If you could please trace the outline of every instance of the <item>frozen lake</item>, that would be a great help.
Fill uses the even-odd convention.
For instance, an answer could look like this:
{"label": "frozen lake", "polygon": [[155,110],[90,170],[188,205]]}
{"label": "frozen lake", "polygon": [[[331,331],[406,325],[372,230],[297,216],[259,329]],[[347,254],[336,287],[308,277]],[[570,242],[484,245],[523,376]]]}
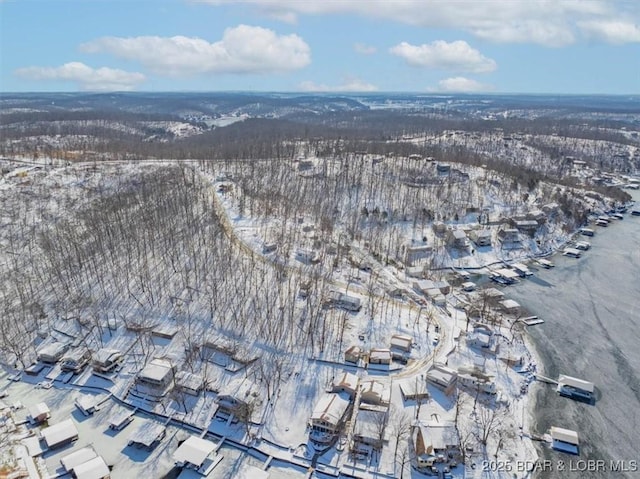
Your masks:
{"label": "frozen lake", "polygon": [[[599,399],[595,405],[587,405],[558,396],[553,385],[536,386],[536,423],[532,432],[544,433],[553,425],[576,430],[580,439],[580,457],[574,457],[544,448],[543,458],[551,460],[553,471],[538,474],[539,478],[594,477],[640,477],[640,469],[623,473],[610,470],[610,460],[616,461],[633,470],[633,459],[640,466],[639,454],[640,434],[640,218],[626,214],[624,220],[614,222],[607,228],[597,228],[595,237],[587,238],[593,245],[580,259],[555,256],[556,269],[540,270],[531,278],[505,290],[507,295],[519,302],[533,314],[539,315],[546,323],[529,329],[544,364],[538,365],[539,372],[554,379],[560,374],[575,376],[595,383]],[[567,468],[570,460],[577,467],[577,460],[605,460],[605,471],[558,471],[557,463],[562,460]],[[634,193],[634,199],[640,202],[640,194]]]}

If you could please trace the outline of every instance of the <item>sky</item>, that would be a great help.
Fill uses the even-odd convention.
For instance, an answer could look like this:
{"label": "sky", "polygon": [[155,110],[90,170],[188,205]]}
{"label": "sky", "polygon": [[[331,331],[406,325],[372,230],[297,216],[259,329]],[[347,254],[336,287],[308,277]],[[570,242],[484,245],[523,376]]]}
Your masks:
{"label": "sky", "polygon": [[9,0],[0,0],[0,91],[213,91],[364,92],[632,94],[640,94],[640,0]]}

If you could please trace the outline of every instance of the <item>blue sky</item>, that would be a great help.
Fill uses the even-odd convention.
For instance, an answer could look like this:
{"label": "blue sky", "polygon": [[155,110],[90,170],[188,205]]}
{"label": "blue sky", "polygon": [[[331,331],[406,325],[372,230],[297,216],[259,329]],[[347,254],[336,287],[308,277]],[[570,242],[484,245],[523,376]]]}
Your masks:
{"label": "blue sky", "polygon": [[187,0],[0,0],[0,91],[211,91],[234,90],[267,91],[370,91],[619,94],[640,93],[640,0]]}

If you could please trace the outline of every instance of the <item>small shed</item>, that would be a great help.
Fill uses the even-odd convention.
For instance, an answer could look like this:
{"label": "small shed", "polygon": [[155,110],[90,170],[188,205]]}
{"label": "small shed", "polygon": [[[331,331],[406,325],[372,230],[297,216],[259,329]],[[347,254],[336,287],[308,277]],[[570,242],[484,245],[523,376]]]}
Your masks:
{"label": "small shed", "polygon": [[344,356],[345,362],[348,362],[356,364],[358,363],[363,353],[362,347],[356,345],[352,345],[345,351]]}

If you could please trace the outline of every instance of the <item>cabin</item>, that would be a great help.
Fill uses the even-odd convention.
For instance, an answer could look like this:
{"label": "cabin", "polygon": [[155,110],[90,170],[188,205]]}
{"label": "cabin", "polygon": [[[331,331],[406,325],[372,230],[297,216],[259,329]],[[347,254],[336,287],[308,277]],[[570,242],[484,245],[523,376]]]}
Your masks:
{"label": "cabin", "polygon": [[460,229],[453,229],[448,231],[447,239],[449,244],[455,248],[459,248],[461,249],[467,247],[468,241],[467,237],[464,231]]}
{"label": "cabin", "polygon": [[151,452],[162,440],[166,434],[166,428],[164,425],[150,421],[146,421],[137,428],[130,436],[128,442],[128,446],[132,447],[141,448]]}
{"label": "cabin", "polygon": [[51,417],[49,408],[45,402],[40,402],[28,408],[28,419],[31,424],[34,425],[40,424],[46,421]]}
{"label": "cabin", "polygon": [[464,373],[458,373],[458,381],[459,385],[466,387],[474,391],[478,391],[492,395],[497,393],[496,385],[494,381],[487,377],[481,377],[481,376]]}
{"label": "cabin", "polygon": [[516,229],[520,232],[531,234],[535,232],[538,229],[539,225],[538,221],[532,219],[530,220],[517,220],[513,222]]}
{"label": "cabin", "polygon": [[66,472],[71,474],[75,479],[110,479],[110,470],[102,457],[98,455],[92,447],[84,447],[62,458],[60,461]]}
{"label": "cabin", "polygon": [[411,336],[400,334],[395,334],[391,336],[390,344],[390,348],[393,352],[394,349],[403,353],[410,353],[413,345],[413,339]]}
{"label": "cabin", "polygon": [[491,246],[492,242],[492,237],[491,230],[487,229],[483,229],[481,230],[474,230],[470,232],[469,237],[478,247],[482,247]]}
{"label": "cabin", "polygon": [[55,364],[61,359],[68,349],[69,345],[65,343],[59,342],[53,342],[37,350],[37,359],[42,362],[48,364]]}
{"label": "cabin", "polygon": [[382,382],[375,380],[368,380],[362,382],[360,386],[360,408],[365,405],[382,406],[388,406],[390,402],[390,395],[391,391]]}
{"label": "cabin", "polygon": [[358,387],[359,380],[358,376],[350,372],[344,371],[334,378],[332,382],[332,386],[331,391],[335,393],[344,393],[348,394],[350,398],[354,398]]}
{"label": "cabin", "polygon": [[109,429],[119,431],[125,428],[129,424],[133,421],[134,415],[135,414],[131,411],[126,410],[116,415],[109,420]]}
{"label": "cabin", "polygon": [[174,369],[170,360],[162,358],[154,358],[139,372],[136,381],[149,386],[163,388],[168,386],[174,378]]}
{"label": "cabin", "polygon": [[79,435],[76,427],[72,419],[68,419],[61,422],[43,429],[41,432],[41,436],[49,450],[61,447],[71,443],[78,439]]}
{"label": "cabin", "polygon": [[216,400],[222,412],[239,416],[243,419],[250,419],[247,416],[251,410],[251,404],[254,404],[259,395],[259,388],[254,382],[247,378],[239,377],[230,381],[228,384],[221,388]]}
{"label": "cabin", "polygon": [[320,399],[316,405],[312,413],[309,421],[310,425],[310,438],[313,442],[322,443],[330,443],[333,438],[341,431],[345,421],[350,404],[349,396],[344,393],[326,393]]}
{"label": "cabin", "polygon": [[204,378],[202,376],[186,371],[179,371],[175,376],[175,385],[178,390],[191,395],[195,396],[199,395],[204,388],[205,384]]}
{"label": "cabin", "polygon": [[559,451],[579,455],[579,440],[577,432],[562,428],[553,426],[550,430],[550,434],[552,441],[552,448]]}
{"label": "cabin", "polygon": [[375,348],[370,350],[369,355],[369,364],[373,364],[390,365],[392,360],[392,354],[390,349],[380,348]]}
{"label": "cabin", "polygon": [[190,436],[177,448],[173,455],[173,459],[177,467],[182,468],[186,468],[198,470],[203,466],[216,447],[214,443],[208,440],[195,436]]}
{"label": "cabin", "polygon": [[467,346],[479,349],[481,352],[496,355],[499,349],[498,343],[492,330],[482,325],[475,325],[473,331],[467,335],[466,342]]}
{"label": "cabin", "polygon": [[514,228],[503,229],[498,231],[498,237],[503,244],[510,244],[515,245],[521,243],[519,230]]}
{"label": "cabin", "polygon": [[444,391],[446,395],[451,395],[456,388],[457,380],[457,372],[441,363],[436,363],[427,371],[426,378],[427,382],[435,386]]}
{"label": "cabin", "polygon": [[414,378],[404,378],[396,381],[399,387],[402,397],[404,401],[424,401],[430,398],[430,395],[426,386],[426,382],[422,379],[416,377]]}
{"label": "cabin", "polygon": [[124,362],[124,357],[120,351],[116,349],[101,348],[93,355],[91,363],[93,370],[99,373],[107,373],[111,372]]}
{"label": "cabin", "polygon": [[83,415],[89,416],[95,413],[98,409],[98,402],[95,396],[86,394],[82,394],[77,398],[75,399],[74,404]]}
{"label": "cabin", "polygon": [[344,358],[345,362],[349,362],[357,365],[364,352],[361,347],[356,345],[352,345],[346,350],[344,354]]}
{"label": "cabin", "polygon": [[65,353],[61,360],[61,370],[67,372],[80,373],[89,362],[91,358],[91,353],[88,349],[84,348],[79,348],[72,350]]}
{"label": "cabin", "polygon": [[504,299],[505,295],[504,293],[496,288],[487,288],[481,291],[481,296],[486,300],[488,304],[497,305],[500,301]]}
{"label": "cabin", "polygon": [[433,251],[433,247],[430,245],[422,244],[410,245],[406,245],[401,248],[401,254],[399,259],[407,266],[414,266],[415,263],[425,259],[429,257]]}
{"label": "cabin", "polygon": [[101,456],[98,456],[94,458],[76,466],[71,471],[72,476],[78,479],[109,479],[111,476],[109,467]]}
{"label": "cabin", "polygon": [[560,375],[558,381],[557,391],[560,395],[574,399],[581,400],[587,402],[592,402],[594,398],[594,390],[595,388],[593,383],[569,376],[565,375]]}
{"label": "cabin", "polygon": [[380,451],[383,446],[385,438],[385,434],[388,418],[388,412],[376,410],[359,409],[356,414],[355,424],[353,431],[353,441],[352,450],[357,453],[364,454],[371,452],[371,450]]}
{"label": "cabin", "polygon": [[461,453],[459,443],[458,435],[454,423],[450,422],[445,422],[441,423],[434,423],[424,424],[420,423],[412,427],[410,438],[414,454],[415,466],[418,471],[432,474],[439,475],[438,469],[435,467],[436,463],[447,463],[453,466],[459,461]]}
{"label": "cabin", "polygon": [[581,228],[579,231],[580,234],[584,236],[588,236],[591,237],[595,235],[595,231],[593,229],[587,228]]}
{"label": "cabin", "polygon": [[356,312],[360,311],[362,306],[360,298],[342,293],[335,291],[329,292],[329,296],[326,302],[327,305],[332,306],[338,307],[352,312]]}

